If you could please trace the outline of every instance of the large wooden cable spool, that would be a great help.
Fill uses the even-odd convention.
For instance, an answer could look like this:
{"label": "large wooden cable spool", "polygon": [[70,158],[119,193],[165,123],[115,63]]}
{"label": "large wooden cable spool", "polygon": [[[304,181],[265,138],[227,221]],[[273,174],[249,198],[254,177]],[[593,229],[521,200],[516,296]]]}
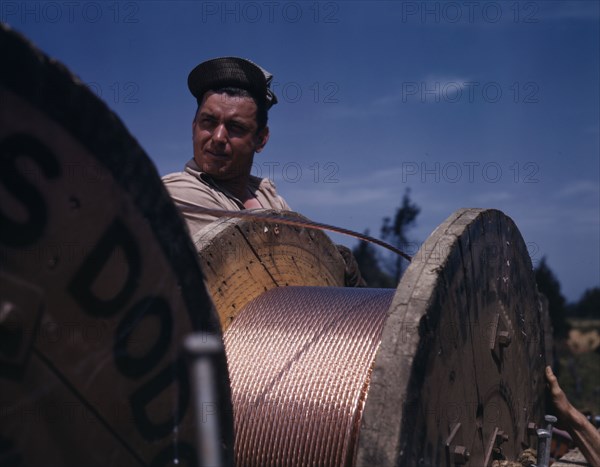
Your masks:
{"label": "large wooden cable spool", "polygon": [[529,421],[540,425],[543,416],[545,348],[543,326],[544,318],[526,246],[514,223],[499,211],[469,209],[456,212],[435,230],[421,248],[399,284],[382,335],[382,341],[373,370],[372,381],[362,422],[358,458],[360,464],[403,465],[451,465],[455,464],[488,465],[494,453],[500,451],[509,459],[515,460],[522,449],[534,442],[527,430]]}
{"label": "large wooden cable spool", "polygon": [[[43,55],[23,38],[0,23],[0,295],[0,464],[14,466],[77,466],[196,465],[195,420],[187,367],[182,356],[181,341],[191,332],[222,333],[203,281],[193,244],[152,163],[114,114],[63,66]],[[232,463],[233,428],[225,354],[221,350],[214,363],[214,381],[221,397],[209,410],[219,416],[224,462]]]}
{"label": "large wooden cable spool", "polygon": [[[496,456],[515,460],[520,451],[534,442],[527,430],[528,422],[541,423],[543,406],[544,339],[542,310],[525,244],[512,220],[496,210],[466,209],[456,212],[434,231],[414,258],[396,290],[327,288],[332,268],[340,281],[343,264],[326,236],[297,227],[278,226],[277,235],[271,223],[237,219],[218,221],[195,239],[225,333],[225,340],[231,380],[236,436],[235,458],[239,465],[489,465]],[[313,261],[325,251],[332,253],[324,274]],[[235,294],[224,293],[223,286],[235,291],[238,283],[243,292]]]}
{"label": "large wooden cable spool", "polygon": [[[0,24],[0,102],[0,336],[0,463],[11,465],[195,465],[194,424],[187,370],[181,359],[181,341],[190,332],[224,333],[230,375],[222,352],[215,363],[215,382],[221,399],[209,411],[220,419],[223,460],[233,463],[233,430],[236,425],[235,458],[239,465],[485,465],[501,453],[512,460],[529,441],[527,422],[539,423],[542,417],[544,348],[542,311],[524,242],[511,220],[498,211],[469,209],[456,212],[431,235],[416,256],[396,290],[343,289],[344,261],[323,232],[267,222],[219,220],[191,242],[151,163],[117,118],[61,65],[48,59],[20,36]],[[201,254],[198,265],[194,244]]]}

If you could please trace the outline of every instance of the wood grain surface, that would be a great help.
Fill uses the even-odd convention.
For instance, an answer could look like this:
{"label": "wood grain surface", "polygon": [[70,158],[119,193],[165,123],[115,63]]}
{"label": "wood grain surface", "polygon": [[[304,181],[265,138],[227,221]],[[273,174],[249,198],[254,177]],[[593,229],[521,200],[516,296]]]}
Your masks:
{"label": "wood grain surface", "polygon": [[[221,335],[219,323],[203,281],[194,246],[151,161],[115,115],[65,67],[47,57],[11,29],[0,24],[0,103],[0,295],[2,315],[0,322],[0,465],[82,466],[137,465],[195,465],[195,425],[186,366],[181,349],[181,340],[193,331]],[[229,462],[233,451],[233,427],[229,385],[225,355],[222,351],[213,363],[220,400],[209,410],[221,419],[223,455]]]}
{"label": "wood grain surface", "polygon": [[456,212],[437,228],[419,250],[398,286],[383,333],[381,345],[375,363],[361,428],[358,453],[358,465],[461,465],[460,453],[466,450],[470,454],[464,465],[486,466],[496,455],[514,459],[531,441],[526,430],[528,421],[540,424],[543,416],[544,398],[543,372],[545,357],[543,316],[529,256],[522,238],[513,222],[498,210],[464,209]]}
{"label": "wood grain surface", "polygon": [[[307,228],[243,219],[222,219],[214,222],[198,233],[193,239],[199,253],[200,261],[206,280],[206,284],[216,308],[224,331],[245,305],[266,291],[276,287],[287,286],[344,286],[344,261],[338,250],[324,232]],[[290,212],[285,215],[292,217],[303,217],[298,214]]]}

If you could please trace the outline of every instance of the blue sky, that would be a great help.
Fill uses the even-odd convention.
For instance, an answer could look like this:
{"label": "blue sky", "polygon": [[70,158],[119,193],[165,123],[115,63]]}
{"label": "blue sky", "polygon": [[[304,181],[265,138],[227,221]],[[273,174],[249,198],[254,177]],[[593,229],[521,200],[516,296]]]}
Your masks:
{"label": "blue sky", "polygon": [[[422,211],[411,235],[415,242],[423,241],[446,217],[460,207],[485,207],[501,209],[515,221],[529,247],[534,265],[544,256],[560,280],[566,299],[576,301],[587,287],[600,286],[600,24],[599,1],[406,1],[208,2],[146,1],[0,2],[0,19],[23,33],[48,54],[63,62],[114,109],[163,174],[180,170],[191,155],[191,121],[196,105],[186,86],[187,73],[203,59],[231,55],[250,58],[272,72],[280,103],[270,111],[271,140],[255,161],[255,174],[272,177],[292,208],[312,219],[378,235],[383,217],[393,215],[407,186]],[[352,246],[356,242],[350,238],[334,236],[334,240]]]}

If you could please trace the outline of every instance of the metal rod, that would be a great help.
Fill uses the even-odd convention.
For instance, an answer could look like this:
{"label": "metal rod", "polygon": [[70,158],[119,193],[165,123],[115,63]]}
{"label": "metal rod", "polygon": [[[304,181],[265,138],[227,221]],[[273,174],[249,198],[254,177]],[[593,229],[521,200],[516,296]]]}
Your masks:
{"label": "metal rod", "polygon": [[553,424],[556,423],[557,419],[555,416],[551,415],[545,415],[544,419],[546,423],[546,429],[550,434],[550,439],[547,443],[545,447],[546,449],[545,455],[545,459],[547,459],[548,464],[550,460],[551,442],[553,428]]}
{"label": "metal rod", "polygon": [[545,448],[551,444],[551,432],[545,429],[538,429],[537,432],[538,439],[537,454],[537,467],[549,467],[549,448],[548,450]]}
{"label": "metal rod", "polygon": [[196,436],[196,448],[199,466],[221,467],[222,463],[220,441],[220,429],[218,403],[216,393],[216,375],[214,357],[223,351],[222,339],[217,335],[205,333],[196,333],[187,336],[184,341],[184,347],[190,359],[190,371],[193,391],[193,398],[195,402]]}

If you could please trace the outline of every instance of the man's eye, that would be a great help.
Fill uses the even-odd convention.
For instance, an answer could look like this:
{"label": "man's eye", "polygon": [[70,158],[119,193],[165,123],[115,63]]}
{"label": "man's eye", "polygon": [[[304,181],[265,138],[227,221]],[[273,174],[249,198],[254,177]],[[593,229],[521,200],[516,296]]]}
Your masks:
{"label": "man's eye", "polygon": [[203,118],[201,119],[200,120],[200,127],[207,130],[211,130],[215,128],[217,124],[215,120],[210,118]]}
{"label": "man's eye", "polygon": [[247,132],[247,128],[245,126],[238,124],[232,124],[228,125],[228,127],[229,130],[237,133],[242,133]]}

